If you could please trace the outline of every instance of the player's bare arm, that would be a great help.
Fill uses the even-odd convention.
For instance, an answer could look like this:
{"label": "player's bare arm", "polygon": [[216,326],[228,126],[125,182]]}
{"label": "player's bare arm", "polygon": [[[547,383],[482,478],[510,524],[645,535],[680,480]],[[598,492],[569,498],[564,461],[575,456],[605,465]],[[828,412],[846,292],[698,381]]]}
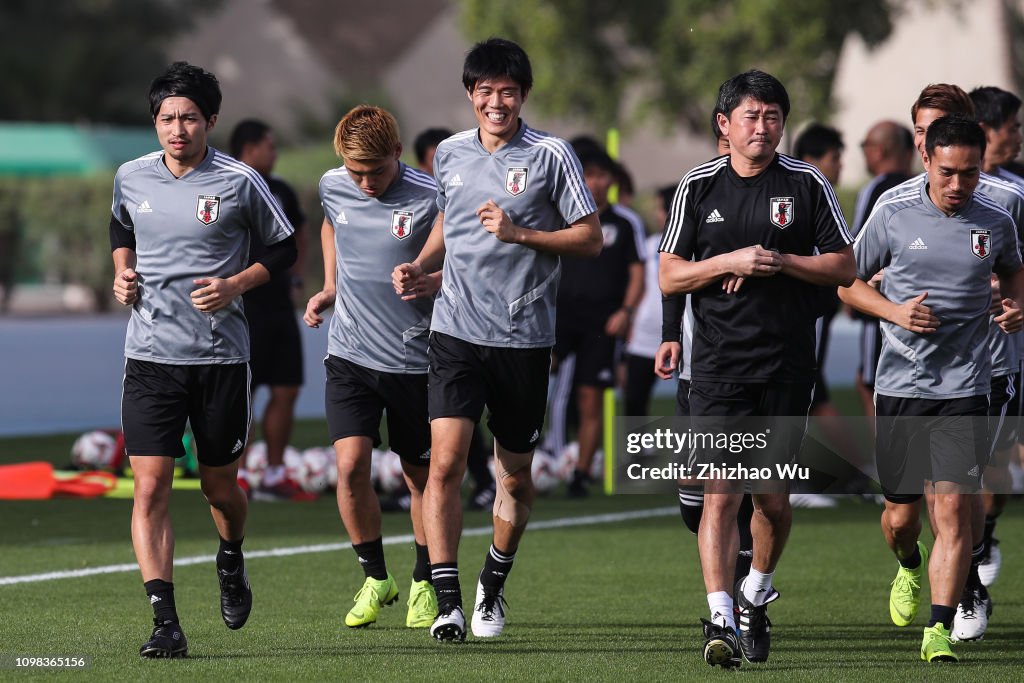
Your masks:
{"label": "player's bare arm", "polygon": [[838,288],[839,297],[842,301],[859,311],[884,319],[912,332],[923,334],[934,332],[941,323],[924,302],[929,294],[924,292],[902,303],[891,302],[876,289],[867,284],[864,280],[856,279],[851,286]]}
{"label": "player's bare arm", "polygon": [[682,349],[681,343],[677,342],[662,342],[656,352],[654,366],[654,372],[660,379],[672,379],[675,371],[678,367]]}
{"label": "player's bare arm", "polygon": [[662,252],[660,257],[659,272],[659,285],[665,296],[696,291],[725,278],[730,282],[736,283],[736,290],[744,277],[769,277],[780,271],[782,264],[782,257],[778,252],[765,248],[760,245],[754,245],[703,260],[690,261],[672,253]]}
{"label": "player's bare arm", "polygon": [[624,337],[629,333],[632,323],[634,313],[643,297],[645,286],[644,279],[645,275],[643,262],[637,262],[629,265],[627,286],[621,307],[607,319],[605,327],[605,333],[610,336]]}
{"label": "player's bare arm", "polygon": [[492,200],[488,201],[477,209],[476,213],[485,229],[502,242],[521,245],[540,251],[564,255],[591,257],[598,255],[603,247],[603,236],[596,213],[592,213],[563,229],[547,232],[514,225],[506,212]]}
{"label": "player's bare arm", "polygon": [[801,256],[793,254],[782,254],[782,266],[780,272],[816,285],[846,287],[852,283],[856,275],[856,269],[853,253],[853,245],[848,245],[839,251],[809,256]]}
{"label": "player's bare arm", "polygon": [[270,280],[270,272],[262,263],[254,263],[243,271],[229,278],[204,277],[194,279],[193,283],[199,287],[191,292],[191,299],[196,309],[206,313],[213,313],[226,307],[239,296],[253,288],[266,283]]}
{"label": "player's bare arm", "polygon": [[1024,268],[1008,276],[999,276],[1000,292],[1004,295],[1000,302],[1001,314],[996,316],[994,320],[1005,333],[1018,333],[1024,326],[1024,319],[1019,303],[1024,295]]}
{"label": "player's bare arm", "polygon": [[115,299],[121,304],[126,306],[134,304],[138,297],[138,287],[137,274],[134,268],[136,264],[136,252],[126,247],[121,247],[112,252],[115,276],[113,283],[113,291]]}
{"label": "player's bare arm", "polygon": [[443,227],[444,213],[440,211],[435,220],[429,236],[416,260],[410,263],[399,264],[392,272],[392,281],[396,292],[405,301],[436,294],[441,284],[440,270],[443,264],[446,249],[444,241]]}
{"label": "player's bare arm", "polygon": [[321,241],[324,269],[324,285],[321,291],[311,296],[307,303],[303,317],[303,321],[310,327],[317,328],[323,323],[323,317],[319,314],[334,305],[336,298],[336,256],[334,234],[334,230],[330,223],[325,219],[322,224],[321,231]]}

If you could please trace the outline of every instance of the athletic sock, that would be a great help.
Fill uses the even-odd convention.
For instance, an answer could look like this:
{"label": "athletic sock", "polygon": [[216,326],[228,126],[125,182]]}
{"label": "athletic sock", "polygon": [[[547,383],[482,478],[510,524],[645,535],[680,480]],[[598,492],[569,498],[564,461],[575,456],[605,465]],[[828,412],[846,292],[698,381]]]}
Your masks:
{"label": "athletic sock", "polygon": [[480,581],[485,587],[494,588],[502,588],[512,567],[515,556],[514,552],[510,553],[500,550],[492,543],[485,559],[484,565],[480,575]]}
{"label": "athletic sock", "polygon": [[216,560],[217,569],[229,573],[234,573],[241,566],[243,561],[242,546],[244,538],[237,541],[228,541],[221,538]]}
{"label": "athletic sock", "polygon": [[944,628],[949,629],[954,619],[956,611],[954,607],[932,604],[931,607],[931,614],[928,626],[933,628],[938,622],[942,624]]}
{"label": "athletic sock", "polygon": [[733,583],[734,586],[738,583],[750,573],[752,562],[752,550],[745,550],[741,549],[737,555]]}
{"label": "athletic sock", "polygon": [[160,623],[173,622],[179,622],[175,604],[173,583],[157,579],[144,582],[144,587],[154,612],[155,619]]}
{"label": "athletic sock", "polygon": [[992,541],[997,520],[997,516],[990,516],[986,515],[984,525],[984,536],[983,534],[984,552],[985,556],[988,556],[992,545]]}
{"label": "athletic sock", "polygon": [[763,573],[751,567],[746,579],[743,583],[741,589],[746,600],[755,606],[760,606],[764,604],[771,591],[774,572]]}
{"label": "athletic sock", "polygon": [[903,568],[913,570],[921,566],[922,558],[919,547],[916,543],[912,554],[904,558],[897,558],[900,564]]}
{"label": "athletic sock", "polygon": [[970,588],[980,586],[981,582],[979,574],[979,566],[984,558],[985,552],[985,547],[984,540],[972,548],[971,559],[968,575],[966,581],[966,587]]}
{"label": "athletic sock", "polygon": [[449,613],[456,607],[462,607],[462,601],[457,562],[445,562],[431,564],[431,571],[432,581],[437,599],[440,613]]}
{"label": "athletic sock", "polygon": [[427,545],[415,544],[416,554],[416,561],[413,572],[413,580],[417,582],[425,581],[432,582],[431,569]]}
{"label": "athletic sock", "polygon": [[707,594],[707,600],[711,616],[711,621],[719,626],[730,627],[736,630],[736,626],[734,612],[734,600],[725,590]]}
{"label": "athletic sock", "polygon": [[366,577],[381,581],[386,580],[388,576],[384,556],[382,537],[378,539],[359,544],[353,544],[352,547],[363,570]]}
{"label": "athletic sock", "polygon": [[685,526],[689,530],[694,534],[698,533],[703,511],[703,486],[678,486],[678,496],[681,516]]}

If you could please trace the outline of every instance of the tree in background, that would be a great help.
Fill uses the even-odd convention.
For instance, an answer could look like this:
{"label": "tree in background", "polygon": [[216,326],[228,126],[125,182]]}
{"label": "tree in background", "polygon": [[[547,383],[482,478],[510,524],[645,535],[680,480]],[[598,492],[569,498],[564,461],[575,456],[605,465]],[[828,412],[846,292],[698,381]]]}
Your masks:
{"label": "tree in background", "polygon": [[221,3],[216,0],[5,0],[0,5],[0,26],[4,26],[4,39],[0,43],[0,93],[0,120],[53,121],[69,122],[90,121],[137,124],[149,116],[142,94],[156,73],[160,73],[167,63],[164,51],[173,37],[186,30]]}
{"label": "tree in background", "polygon": [[637,3],[618,0],[523,0],[497,3],[490,0],[461,0],[461,24],[466,36],[475,41],[495,34],[519,42],[532,57],[537,106],[549,115],[578,117],[603,127],[637,122],[652,113],[668,125],[682,123],[701,133],[707,128],[707,116],[721,83],[733,75],[757,67],[784,81],[792,99],[800,104],[801,117],[826,119],[831,107],[831,90],[842,45],[847,35],[858,34],[868,46],[877,46],[891,34],[894,16],[905,0],[859,0],[851,3],[832,0],[645,0]]}

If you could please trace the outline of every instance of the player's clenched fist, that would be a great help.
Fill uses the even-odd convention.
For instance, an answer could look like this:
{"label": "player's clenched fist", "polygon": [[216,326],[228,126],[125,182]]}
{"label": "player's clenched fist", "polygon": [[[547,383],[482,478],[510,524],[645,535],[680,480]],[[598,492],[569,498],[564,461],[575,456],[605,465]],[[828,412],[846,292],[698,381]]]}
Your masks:
{"label": "player's clenched fist", "polygon": [[113,283],[113,292],[116,300],[123,305],[127,306],[133,304],[138,298],[138,277],[136,272],[131,268],[126,268],[116,274]]}
{"label": "player's clenched fist", "polygon": [[493,200],[489,200],[477,209],[476,213],[482,224],[487,231],[495,235],[498,240],[508,243],[518,243],[518,229],[507,215]]}
{"label": "player's clenched fist", "polygon": [[335,293],[322,290],[311,297],[308,301],[303,317],[304,322],[311,328],[318,328],[323,322],[323,317],[319,314],[328,308],[334,305],[336,297]]}

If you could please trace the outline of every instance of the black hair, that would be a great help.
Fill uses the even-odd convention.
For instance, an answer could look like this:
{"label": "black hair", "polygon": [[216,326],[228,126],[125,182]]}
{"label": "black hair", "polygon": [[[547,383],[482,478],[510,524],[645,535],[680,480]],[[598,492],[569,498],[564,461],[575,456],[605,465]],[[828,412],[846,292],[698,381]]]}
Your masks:
{"label": "black hair", "polygon": [[574,142],[573,147],[574,151],[578,157],[582,168],[584,169],[595,166],[608,172],[615,177],[618,172],[618,164],[609,156],[605,150],[598,145],[582,144],[575,144]]}
{"label": "black hair", "polygon": [[665,209],[666,213],[671,213],[672,204],[678,187],[677,185],[667,185],[658,189],[656,194],[662,203],[663,208]]}
{"label": "black hair", "polygon": [[790,101],[787,91],[779,80],[765,72],[755,69],[737,75],[724,82],[720,87],[716,106],[716,110],[729,117],[745,98],[749,97],[765,104],[778,104],[782,110],[783,120],[787,119],[790,109]]}
{"label": "black hair", "polygon": [[633,195],[635,192],[635,186],[632,175],[623,163],[615,160],[615,171],[614,173],[620,197],[623,195]]}
{"label": "black hair", "polygon": [[257,119],[245,119],[237,124],[233,129],[230,137],[229,146],[229,152],[232,157],[240,158],[245,145],[258,143],[264,138],[271,129],[269,125]]}
{"label": "black hair", "polygon": [[960,114],[952,114],[935,119],[930,125],[927,132],[925,142],[925,149],[928,156],[932,156],[936,147],[963,146],[978,147],[983,158],[986,146],[986,136],[979,124],[971,118]]}
{"label": "black hair", "polygon": [[183,61],[179,61],[171,64],[164,73],[153,80],[149,93],[150,111],[154,120],[159,111],[162,101],[169,97],[184,97],[193,101],[207,120],[219,113],[222,97],[218,80],[212,73]]}
{"label": "black hair", "polygon": [[414,141],[414,150],[417,162],[421,164],[425,161],[427,152],[431,148],[435,148],[444,140],[453,135],[452,131],[445,128],[436,127],[427,129],[418,134]]}
{"label": "black hair", "polygon": [[529,92],[533,84],[532,68],[526,52],[516,43],[500,38],[491,38],[474,45],[466,54],[462,78],[463,84],[467,91],[472,92],[478,81],[502,77],[508,77],[519,85],[524,96]]}
{"label": "black hair", "polygon": [[993,128],[998,128],[1018,114],[1022,103],[1021,99],[1014,94],[996,87],[978,87],[971,91],[969,95],[975,107],[975,117],[977,121]]}
{"label": "black hair", "polygon": [[910,152],[915,149],[914,136],[913,132],[908,128],[899,124],[897,127],[897,138],[900,151],[906,152]]}
{"label": "black hair", "polygon": [[811,123],[799,135],[794,146],[794,154],[798,159],[805,160],[812,158],[819,159],[832,150],[843,150],[844,146],[840,132],[836,129],[819,123]]}

